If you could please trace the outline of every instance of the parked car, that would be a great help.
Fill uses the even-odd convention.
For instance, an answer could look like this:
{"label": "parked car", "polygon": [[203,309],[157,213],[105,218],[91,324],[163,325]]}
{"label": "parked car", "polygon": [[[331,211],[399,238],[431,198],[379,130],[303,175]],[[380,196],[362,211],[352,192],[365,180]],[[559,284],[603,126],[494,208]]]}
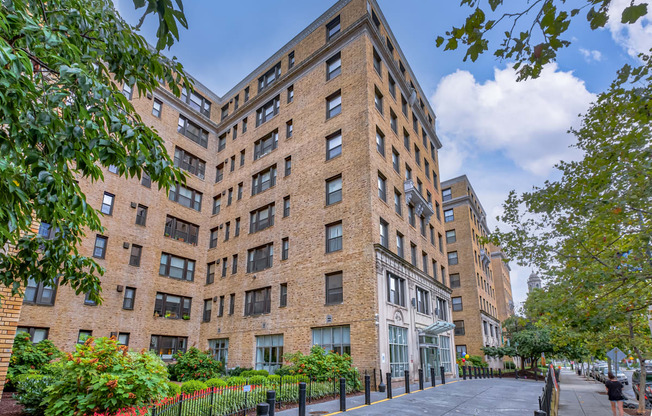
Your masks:
{"label": "parked car", "polygon": [[598,379],[598,375],[601,367],[606,367],[606,364],[601,362],[596,362],[598,363],[594,363],[589,372],[589,375],[593,378],[597,380]]}
{"label": "parked car", "polygon": [[[645,396],[647,401],[652,403],[652,366],[646,366],[646,386],[645,391],[646,389]],[[638,369],[633,372],[632,377],[632,387],[637,400],[639,399],[639,390],[640,372]]]}
{"label": "parked car", "polygon": [[601,365],[595,369],[593,374],[593,378],[598,381],[601,381],[603,372],[609,368],[605,365]]}
{"label": "parked car", "polygon": [[598,380],[603,383],[607,383],[606,382],[608,379],[609,368],[607,367],[601,367],[598,376]]}
{"label": "parked car", "polygon": [[616,375],[617,380],[621,382],[621,384],[626,385],[630,384],[628,378],[624,373],[620,372]]}

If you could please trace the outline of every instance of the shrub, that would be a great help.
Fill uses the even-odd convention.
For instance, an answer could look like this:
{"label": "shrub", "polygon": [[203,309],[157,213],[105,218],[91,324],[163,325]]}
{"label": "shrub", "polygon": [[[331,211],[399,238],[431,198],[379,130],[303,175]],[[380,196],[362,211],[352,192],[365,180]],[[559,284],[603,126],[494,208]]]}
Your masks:
{"label": "shrub", "polygon": [[240,377],[244,377],[246,378],[256,376],[268,376],[269,374],[267,370],[246,370],[239,374]]}
{"label": "shrub", "polygon": [[342,355],[332,352],[326,352],[323,347],[316,345],[312,347],[309,355],[304,355],[300,352],[292,354],[285,354],[284,359],[292,363],[292,367],[287,370],[293,375],[300,375],[307,376],[318,382],[335,379],[342,377],[346,378],[348,385],[357,390],[361,387],[358,371],[352,364],[351,357],[347,354]]}
{"label": "shrub", "polygon": [[158,357],[149,352],[129,352],[128,347],[119,344],[115,338],[97,338],[89,337],[84,344],[77,344],[75,353],[69,353],[56,382],[49,387],[44,401],[48,407],[45,413],[48,416],[93,414],[93,411],[114,413],[121,409],[148,405],[153,401],[164,397],[168,394],[167,373],[164,363]]}
{"label": "shrub", "polygon": [[487,367],[488,365],[487,363],[483,362],[483,358],[480,356],[474,355],[470,355],[468,360],[467,361],[467,365],[477,367]]}
{"label": "shrub", "polygon": [[234,377],[241,376],[242,373],[246,371],[251,371],[252,369],[253,368],[240,367],[238,366],[228,371],[229,376]]}
{"label": "shrub", "polygon": [[173,397],[181,393],[181,386],[173,382],[168,381],[167,384],[168,391],[167,393],[167,397]]}
{"label": "shrub", "polygon": [[257,385],[264,385],[268,383],[268,378],[262,375],[254,375],[247,380],[248,384]]}
{"label": "shrub", "polygon": [[209,387],[215,387],[219,388],[226,387],[228,383],[224,380],[220,378],[213,378],[208,380],[207,380],[205,384]]}
{"label": "shrub", "polygon": [[242,385],[246,383],[246,379],[243,377],[239,377],[235,376],[237,377],[229,377],[226,381],[228,386]]}
{"label": "shrub", "polygon": [[276,374],[268,376],[268,382],[271,383],[280,383],[281,380],[281,376]]}
{"label": "shrub", "polygon": [[61,353],[50,340],[43,340],[36,344],[32,344],[30,335],[25,332],[18,332],[15,337],[7,375],[7,388],[11,389],[16,387],[15,379],[23,374],[37,373],[52,374],[56,367],[48,365],[53,361],[61,357]]}
{"label": "shrub", "polygon": [[14,396],[19,403],[24,406],[23,412],[29,415],[43,415],[47,406],[43,403],[43,398],[45,395],[45,389],[51,385],[56,380],[52,377],[39,374],[23,374],[15,379],[17,392]]}
{"label": "shrub", "polygon": [[281,377],[284,376],[291,375],[290,371],[291,367],[289,366],[282,366],[273,373]]}
{"label": "shrub", "polygon": [[515,363],[511,361],[507,361],[503,364],[505,365],[505,369],[508,369],[512,370],[516,368]]}
{"label": "shrub", "polygon": [[187,394],[191,394],[197,391],[199,391],[204,390],[208,388],[207,384],[199,380],[191,380],[183,383],[180,388],[182,393]]}
{"label": "shrub", "polygon": [[223,366],[222,362],[216,360],[207,352],[203,352],[192,346],[186,353],[178,352],[173,357],[178,361],[169,367],[170,374],[174,380],[178,381],[199,380],[204,381],[219,376],[223,370]]}

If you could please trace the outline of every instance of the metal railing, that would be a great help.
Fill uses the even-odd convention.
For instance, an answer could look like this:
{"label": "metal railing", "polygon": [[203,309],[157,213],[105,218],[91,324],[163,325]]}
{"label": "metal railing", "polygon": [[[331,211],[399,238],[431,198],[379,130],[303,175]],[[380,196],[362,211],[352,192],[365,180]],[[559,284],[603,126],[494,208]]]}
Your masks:
{"label": "metal railing", "polygon": [[548,369],[548,371],[544,383],[542,394],[539,398],[539,413],[537,414],[543,415],[550,416],[551,412],[552,402],[552,395],[555,388],[555,383],[559,376],[559,370],[555,370],[551,364]]}

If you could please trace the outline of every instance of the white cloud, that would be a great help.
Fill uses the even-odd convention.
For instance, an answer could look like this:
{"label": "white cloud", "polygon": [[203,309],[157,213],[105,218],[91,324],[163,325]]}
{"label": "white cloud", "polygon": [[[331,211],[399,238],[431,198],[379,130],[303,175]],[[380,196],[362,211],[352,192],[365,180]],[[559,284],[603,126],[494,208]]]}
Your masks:
{"label": "white cloud", "polygon": [[558,161],[577,158],[577,151],[568,148],[574,138],[566,132],[569,127],[578,125],[578,114],[586,111],[594,96],[586,88],[583,81],[569,72],[558,71],[555,63],[544,68],[539,78],[521,82],[516,82],[516,72],[510,67],[494,70],[494,79],[479,84],[470,72],[459,70],[443,78],[440,82],[432,99],[438,119],[438,132],[447,152],[449,147],[453,150],[454,161],[446,162],[442,159],[443,178],[460,172],[466,158],[471,158],[490,152],[498,152],[524,170],[544,178]]}
{"label": "white cloud", "polygon": [[600,51],[596,50],[589,50],[582,48],[578,49],[587,62],[591,63],[592,61],[599,62],[602,60],[602,55]]}
{"label": "white cloud", "polygon": [[[624,8],[630,5],[632,0],[612,0],[610,5],[609,14],[609,19],[607,26],[611,33],[612,37],[619,45],[625,49],[630,56],[637,57],[639,53],[648,53],[652,47],[652,5],[648,5],[648,12],[646,16],[639,18],[637,22],[633,24],[625,24],[621,23],[622,12]],[[634,4],[639,4],[643,1],[634,1]]]}

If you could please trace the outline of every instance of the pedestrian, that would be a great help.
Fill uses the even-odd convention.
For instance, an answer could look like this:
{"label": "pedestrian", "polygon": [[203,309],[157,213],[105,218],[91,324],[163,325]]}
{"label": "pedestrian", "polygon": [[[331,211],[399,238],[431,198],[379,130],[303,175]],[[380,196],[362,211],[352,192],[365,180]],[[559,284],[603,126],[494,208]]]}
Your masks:
{"label": "pedestrian", "polygon": [[623,386],[616,378],[612,372],[608,372],[608,380],[605,385],[611,405],[612,411],[614,416],[624,416],[623,403],[625,397],[622,392]]}

